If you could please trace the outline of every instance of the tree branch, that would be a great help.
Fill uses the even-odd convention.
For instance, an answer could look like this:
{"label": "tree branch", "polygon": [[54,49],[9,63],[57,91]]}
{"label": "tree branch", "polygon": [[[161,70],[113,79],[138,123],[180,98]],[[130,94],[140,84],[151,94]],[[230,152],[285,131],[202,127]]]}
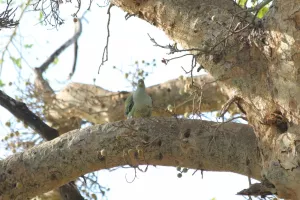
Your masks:
{"label": "tree branch", "polygon": [[43,73],[54,60],[56,58],[68,47],[72,44],[76,42],[81,34],[82,30],[82,27],[81,20],[76,20],[76,23],[77,21],[79,25],[78,29],[74,35],[62,45],[53,53],[51,55],[39,68],[36,68],[41,72],[39,73]]}
{"label": "tree branch", "polygon": [[[92,85],[77,83],[71,83],[58,93],[55,97],[53,101],[43,100],[49,109],[44,111],[48,120],[53,121],[61,121],[61,119],[66,119],[62,123],[67,123],[71,117],[74,117],[86,120],[97,124],[116,121],[124,119],[124,102],[129,93],[127,92],[112,92],[96,86]],[[161,116],[182,115],[187,112],[190,113],[199,114],[202,112],[216,111],[221,109],[222,105],[227,101],[226,91],[220,89],[216,81],[209,75],[202,75],[194,78],[194,86],[191,85],[191,79],[177,79],[173,80],[147,88],[147,91],[153,99],[153,104],[154,108],[153,112],[153,116]],[[169,104],[173,109],[167,110]]]}
{"label": "tree branch", "polygon": [[55,139],[32,148],[22,153],[18,153],[0,161],[0,196],[2,200],[26,198],[41,194],[75,179],[83,174],[101,169],[106,169],[118,166],[129,165],[134,167],[145,164],[150,165],[179,166],[197,169],[215,171],[229,171],[241,174],[248,175],[250,169],[252,178],[260,179],[260,159],[257,150],[257,142],[252,128],[248,125],[232,123],[227,123],[215,130],[217,123],[205,121],[168,118],[148,118],[146,119],[133,119],[89,127],[84,129],[71,131]]}
{"label": "tree branch", "polygon": [[[19,119],[25,123],[44,138],[47,140],[51,140],[59,136],[59,134],[57,130],[52,128],[43,122],[39,117],[29,110],[25,103],[16,100],[10,97],[0,90],[0,105],[2,106],[12,113],[15,117]],[[83,200],[83,198],[80,193],[75,186],[72,187],[68,184],[67,184],[60,187],[60,191],[61,197],[65,200]]]}
{"label": "tree branch", "polygon": [[7,5],[5,11],[1,12],[0,15],[0,31],[3,28],[12,28],[16,27],[19,23],[19,20],[14,20],[14,15],[17,8],[13,9],[14,8],[10,8],[12,1],[13,0],[7,0]]}
{"label": "tree branch", "polygon": [[[29,0],[28,0],[25,4],[24,8],[22,8],[21,13],[18,20],[16,21],[15,22],[15,26],[14,30],[10,36],[10,37],[2,52],[1,56],[0,69],[0,75],[1,75],[3,64],[4,58],[7,51],[14,38],[16,35],[18,27],[17,25],[22,18],[25,12],[29,5]],[[0,14],[0,19],[4,14],[4,21],[9,19],[9,16],[10,18],[14,14],[15,10],[13,12],[12,9],[8,9],[12,1],[12,0],[8,1],[7,2],[7,6],[6,11],[5,11]],[[13,20],[12,18],[11,21]],[[12,27],[14,27],[13,25]],[[1,18],[0,20],[1,21]],[[0,26],[1,28],[1,25]],[[1,24],[1,22],[0,23]]]}
{"label": "tree branch", "polygon": [[0,105],[2,106],[12,113],[15,117],[19,119],[25,123],[44,138],[47,140],[51,140],[59,136],[58,131],[50,127],[42,121],[39,117],[29,110],[25,103],[16,100],[10,97],[0,90]]}

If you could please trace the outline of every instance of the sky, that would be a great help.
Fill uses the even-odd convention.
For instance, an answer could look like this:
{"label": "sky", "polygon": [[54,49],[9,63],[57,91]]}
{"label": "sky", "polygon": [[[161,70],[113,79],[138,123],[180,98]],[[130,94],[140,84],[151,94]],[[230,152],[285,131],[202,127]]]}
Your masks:
{"label": "sky", "polygon": [[[166,45],[172,43],[162,31],[135,17],[125,20],[125,13],[116,7],[112,8],[109,49],[109,61],[102,66],[99,75],[98,70],[102,57],[102,53],[106,40],[107,7],[101,8],[94,4],[91,12],[86,13],[83,23],[83,32],[79,39],[79,53],[76,71],[72,79],[67,81],[73,62],[73,50],[71,46],[59,56],[57,64],[50,66],[45,76],[50,82],[52,87],[57,91],[70,82],[78,82],[97,85],[111,91],[132,90],[131,85],[124,79],[125,75],[112,68],[115,66],[123,70],[128,70],[133,63],[137,60],[151,61],[156,58],[157,64],[145,81],[147,86],[161,83],[185,74],[181,67],[189,69],[191,60],[187,57],[179,60],[172,61],[166,66],[159,61],[163,58],[171,58],[173,55],[167,55],[168,51],[154,46],[149,39],[148,34],[161,44]],[[132,183],[127,182],[125,176],[129,179],[135,175],[133,169],[121,169],[111,172],[105,170],[99,171],[99,178],[101,185],[110,187],[111,189],[106,196],[108,200],[118,200],[123,199],[140,200],[166,199],[179,200],[185,199],[194,200],[209,200],[213,198],[220,200],[240,200],[246,198],[234,195],[239,191],[248,187],[248,181],[247,177],[232,173],[218,172],[204,172],[203,180],[199,171],[194,176],[191,169],[179,179],[175,168],[160,166],[156,168],[150,167],[146,173],[138,173],[138,178]],[[22,48],[21,52],[26,61],[22,61],[22,69],[21,76],[34,80],[32,69],[41,65],[53,51],[74,34],[74,23],[70,15],[75,6],[70,4],[61,4],[61,16],[66,19],[65,24],[56,29],[38,24],[39,13],[29,12],[25,14],[20,26],[19,32],[23,37],[16,37],[16,44],[23,46],[27,44],[33,44],[32,48],[28,49]],[[0,79],[5,83],[14,82],[18,76],[14,67],[6,56]],[[0,47],[2,51],[11,30],[1,30]],[[0,120],[3,124],[12,117],[6,110],[0,108]],[[9,131],[6,127],[0,124],[0,140]],[[0,157],[4,158],[7,154],[0,142]],[[13,97],[15,91],[5,86],[4,91]],[[17,57],[18,53],[15,48],[11,47],[9,52]]]}

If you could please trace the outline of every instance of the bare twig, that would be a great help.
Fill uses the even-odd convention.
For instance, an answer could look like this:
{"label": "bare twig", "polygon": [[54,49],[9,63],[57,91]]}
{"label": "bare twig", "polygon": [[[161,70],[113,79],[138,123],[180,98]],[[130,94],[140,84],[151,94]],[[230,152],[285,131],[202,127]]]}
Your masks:
{"label": "bare twig", "polygon": [[70,74],[69,75],[68,79],[70,80],[74,74],[76,69],[77,60],[78,52],[78,43],[77,40],[74,44],[74,58],[72,70]]}
{"label": "bare twig", "polygon": [[98,74],[99,74],[101,66],[103,66],[106,61],[107,63],[108,59],[108,47],[109,43],[110,31],[110,25],[111,13],[111,9],[114,5],[115,4],[110,4],[110,5],[107,12],[108,16],[107,27],[107,33],[106,44],[104,48],[102,57],[102,61],[98,69]]}
{"label": "bare twig", "polygon": [[68,40],[62,45],[53,53],[52,54],[38,69],[42,74],[55,59],[56,58],[68,47],[75,42],[76,42],[81,34],[82,30],[82,25],[81,20],[77,20],[79,24],[78,30],[77,31],[73,36],[73,37]]}
{"label": "bare twig", "polygon": [[223,106],[220,111],[220,117],[224,117],[225,113],[229,110],[230,106],[235,102],[240,100],[241,98],[237,96],[234,96],[228,100]]}
{"label": "bare twig", "polygon": [[[3,62],[0,62],[0,75],[1,75],[4,59],[5,53],[7,52],[8,48],[16,34],[18,27],[19,26],[15,26],[15,28],[8,41],[5,47],[4,48],[3,52],[2,53],[1,58],[0,60]],[[26,9],[27,9],[29,4],[31,0],[28,0],[25,5],[25,6],[22,10],[18,20],[15,22],[18,22],[19,24],[19,22],[22,18],[24,14]],[[7,5],[8,5],[6,9],[7,10],[9,10],[8,7],[12,1],[12,0],[11,1],[7,1]],[[3,13],[7,13],[7,11],[4,11],[4,12],[0,14],[0,22],[1,20],[1,16]],[[12,13],[11,10],[9,15],[13,14],[15,11],[15,9]],[[1,24],[0,27],[1,29]]]}
{"label": "bare twig", "polygon": [[127,176],[127,174],[125,174],[125,178],[127,183],[133,183],[134,181],[137,177],[137,172],[136,168],[133,168],[135,173],[133,178],[132,181],[128,181]]}
{"label": "bare twig", "polygon": [[[77,10],[73,15],[73,17],[77,17],[77,15],[81,8],[81,0],[77,0]],[[93,1],[90,1],[90,4],[88,9],[90,9],[91,3]]]}
{"label": "bare twig", "polygon": [[157,46],[165,49],[169,49],[171,51],[167,54],[172,54],[181,52],[194,51],[203,52],[203,53],[207,52],[207,49],[205,48],[198,48],[182,49],[178,49],[177,47],[177,43],[172,44],[174,45],[169,44],[164,46],[157,43],[154,38],[151,37],[149,33],[148,35],[150,39],[150,41],[154,43],[154,46]]}
{"label": "bare twig", "polygon": [[15,12],[18,9],[16,8],[14,9],[10,8],[12,1],[13,0],[7,0],[7,4],[6,9],[2,12],[0,14],[0,31],[2,27],[3,28],[12,28],[16,27],[19,23],[19,20],[14,20]]}
{"label": "bare twig", "polygon": [[45,22],[45,24],[49,24],[55,27],[59,26],[57,25],[61,25],[65,22],[64,21],[60,16],[60,13],[59,8],[61,1],[55,0],[46,1],[44,0],[38,0],[31,4],[29,4],[33,7],[33,11],[39,11],[41,12],[43,16],[42,16],[43,18],[41,22]]}

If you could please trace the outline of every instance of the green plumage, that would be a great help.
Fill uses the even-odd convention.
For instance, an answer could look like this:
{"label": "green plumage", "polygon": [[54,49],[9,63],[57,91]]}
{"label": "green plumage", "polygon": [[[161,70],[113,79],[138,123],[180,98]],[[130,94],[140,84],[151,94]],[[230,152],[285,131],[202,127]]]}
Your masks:
{"label": "green plumage", "polygon": [[146,92],[144,81],[141,79],[138,81],[138,85],[136,91],[135,91],[129,96],[128,97],[125,102],[125,115],[129,118],[134,117],[132,118],[146,117],[150,117],[152,113],[152,100],[151,98]]}

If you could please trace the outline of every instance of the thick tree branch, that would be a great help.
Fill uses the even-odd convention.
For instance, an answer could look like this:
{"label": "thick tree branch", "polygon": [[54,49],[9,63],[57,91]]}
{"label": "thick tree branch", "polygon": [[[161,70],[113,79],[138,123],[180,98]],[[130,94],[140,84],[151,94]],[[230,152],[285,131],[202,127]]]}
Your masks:
{"label": "thick tree branch", "polygon": [[168,118],[149,118],[147,119],[134,119],[90,127],[80,130],[74,130],[55,139],[32,148],[22,153],[16,154],[0,161],[0,196],[2,200],[15,199],[25,199],[48,191],[75,179],[80,175],[100,169],[106,169],[118,166],[127,165],[135,166],[145,164],[150,165],[179,166],[197,169],[215,171],[229,171],[246,175],[251,171],[250,177],[260,180],[260,159],[257,150],[257,142],[251,127],[243,124],[229,123],[224,124],[217,129],[217,123],[205,121]]}
{"label": "thick tree branch", "polygon": [[[116,121],[124,119],[124,102],[128,94],[127,92],[111,92],[102,88],[97,86],[77,83],[71,83],[56,95],[53,101],[44,100],[49,109],[45,111],[47,119],[51,121],[61,121],[61,119],[69,120],[70,118],[74,117],[87,120],[94,123],[103,123]],[[176,79],[157,85],[147,88],[148,93],[150,94],[153,100],[154,107],[153,116],[161,116],[182,115],[187,112],[200,114],[198,113],[220,110],[222,106],[227,100],[228,92],[220,89],[216,81],[210,75],[203,75],[194,77],[194,86],[191,85],[191,80]],[[168,104],[172,106],[172,112],[167,111]]]}
{"label": "thick tree branch", "polygon": [[[19,119],[25,123],[44,138],[47,140],[51,140],[59,136],[59,134],[57,130],[50,127],[42,121],[39,117],[29,110],[25,103],[16,100],[12,98],[7,95],[2,91],[0,91],[0,105],[2,106],[12,113],[15,117]],[[68,184],[67,184],[60,187],[60,191],[61,195],[64,200],[82,200],[83,198],[76,188],[77,187],[72,187]]]}

